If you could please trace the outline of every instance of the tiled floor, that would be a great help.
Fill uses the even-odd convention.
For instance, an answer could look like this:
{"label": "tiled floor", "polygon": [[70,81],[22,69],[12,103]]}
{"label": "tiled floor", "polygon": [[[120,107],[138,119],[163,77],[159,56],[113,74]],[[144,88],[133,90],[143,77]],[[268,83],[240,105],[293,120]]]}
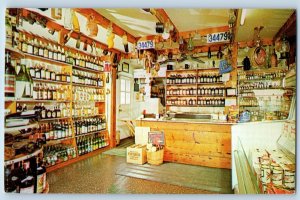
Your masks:
{"label": "tiled floor", "polygon": [[47,176],[50,187],[49,193],[101,193],[120,194],[118,193],[127,194],[156,194],[154,193],[163,194],[208,194],[213,192],[188,188],[140,179],[117,175],[115,173],[119,168],[126,161],[124,157],[113,156],[109,155],[100,154],[78,162],[62,168],[47,174]]}

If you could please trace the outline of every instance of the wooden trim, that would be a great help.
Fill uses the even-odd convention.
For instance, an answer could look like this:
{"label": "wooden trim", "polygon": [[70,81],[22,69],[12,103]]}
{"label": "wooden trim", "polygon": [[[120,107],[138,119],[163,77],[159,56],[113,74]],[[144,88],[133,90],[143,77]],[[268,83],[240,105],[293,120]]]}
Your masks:
{"label": "wooden trim", "polygon": [[[47,19],[48,21],[46,25],[49,28],[51,28],[60,33],[58,34],[64,35],[70,32],[61,25],[57,24],[56,22],[49,18],[36,12],[27,10],[23,8],[22,7],[21,14],[22,16],[26,17],[28,14],[33,13],[37,15],[37,16],[41,16]],[[81,40],[81,41],[85,41],[86,40],[88,44],[92,44],[92,42],[95,42],[96,46],[96,47],[100,47],[102,49],[107,49],[108,47],[109,46],[96,40],[82,33],[76,33],[78,32],[73,31],[70,36],[76,40],[77,39],[79,34],[80,34]],[[125,55],[125,53],[117,49],[113,48],[112,48],[108,50],[114,53],[120,53],[123,55]],[[61,42],[61,41],[57,41],[58,43],[62,45]],[[60,38],[62,41],[63,37],[60,37]]]}
{"label": "wooden trim", "polygon": [[87,154],[80,156],[77,155],[77,157],[73,159],[69,160],[65,162],[60,163],[53,166],[48,167],[46,168],[46,172],[48,173],[63,167],[67,166],[71,164],[85,159],[96,155],[101,153],[110,149],[109,145],[108,147],[101,148],[97,150],[91,152]]}
{"label": "wooden trim", "polygon": [[216,32],[225,32],[229,30],[229,27],[227,26],[223,26],[219,27],[209,28],[196,30],[181,32],[180,31],[179,36],[181,36],[185,39],[190,37],[190,34],[194,35],[196,32],[200,34],[201,36]]}
{"label": "wooden trim", "polygon": [[279,30],[275,35],[273,39],[275,42],[277,38],[279,38],[285,33],[292,27],[296,25],[296,11],[293,12],[293,13],[288,19],[285,23]]}
{"label": "wooden trim", "polygon": [[113,67],[112,68],[112,76],[111,80],[112,84],[111,85],[111,111],[110,128],[110,147],[115,147],[116,145],[116,94],[116,86],[117,72],[117,68]]}

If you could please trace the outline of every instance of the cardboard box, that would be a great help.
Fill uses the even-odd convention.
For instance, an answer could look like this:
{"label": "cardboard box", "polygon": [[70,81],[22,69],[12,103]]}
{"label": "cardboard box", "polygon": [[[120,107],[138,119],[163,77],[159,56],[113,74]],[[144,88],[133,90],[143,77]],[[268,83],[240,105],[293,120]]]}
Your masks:
{"label": "cardboard box", "polygon": [[127,153],[126,157],[127,163],[139,164],[143,164],[147,162],[147,156],[146,149],[146,145],[143,145],[135,144],[128,147],[127,148]]}
{"label": "cardboard box", "polygon": [[135,144],[137,144],[146,145],[148,142],[148,132],[150,131],[150,127],[135,127]]}

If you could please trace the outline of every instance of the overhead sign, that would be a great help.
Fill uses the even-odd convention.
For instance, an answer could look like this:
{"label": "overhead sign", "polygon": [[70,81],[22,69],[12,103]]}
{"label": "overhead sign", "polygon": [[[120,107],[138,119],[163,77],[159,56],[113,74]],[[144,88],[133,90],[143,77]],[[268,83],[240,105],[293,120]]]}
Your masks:
{"label": "overhead sign", "polygon": [[154,41],[150,40],[145,40],[147,41],[138,41],[137,44],[137,48],[138,50],[147,49],[151,49],[155,48],[155,44]]}
{"label": "overhead sign", "polygon": [[225,42],[229,42],[230,38],[231,38],[231,34],[228,32],[219,32],[215,33],[207,34],[207,43],[212,43]]}

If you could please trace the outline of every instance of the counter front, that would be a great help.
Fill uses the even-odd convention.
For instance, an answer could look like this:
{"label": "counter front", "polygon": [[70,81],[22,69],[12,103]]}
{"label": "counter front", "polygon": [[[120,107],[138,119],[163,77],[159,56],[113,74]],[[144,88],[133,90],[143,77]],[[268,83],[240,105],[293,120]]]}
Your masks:
{"label": "counter front", "polygon": [[136,125],[143,127],[150,127],[151,130],[156,131],[164,131],[165,137],[165,142],[164,161],[174,162],[218,168],[224,168],[231,169],[231,123],[221,122],[213,122],[210,120],[204,120],[196,122],[188,121],[153,120],[141,119],[143,120],[136,120]]}

